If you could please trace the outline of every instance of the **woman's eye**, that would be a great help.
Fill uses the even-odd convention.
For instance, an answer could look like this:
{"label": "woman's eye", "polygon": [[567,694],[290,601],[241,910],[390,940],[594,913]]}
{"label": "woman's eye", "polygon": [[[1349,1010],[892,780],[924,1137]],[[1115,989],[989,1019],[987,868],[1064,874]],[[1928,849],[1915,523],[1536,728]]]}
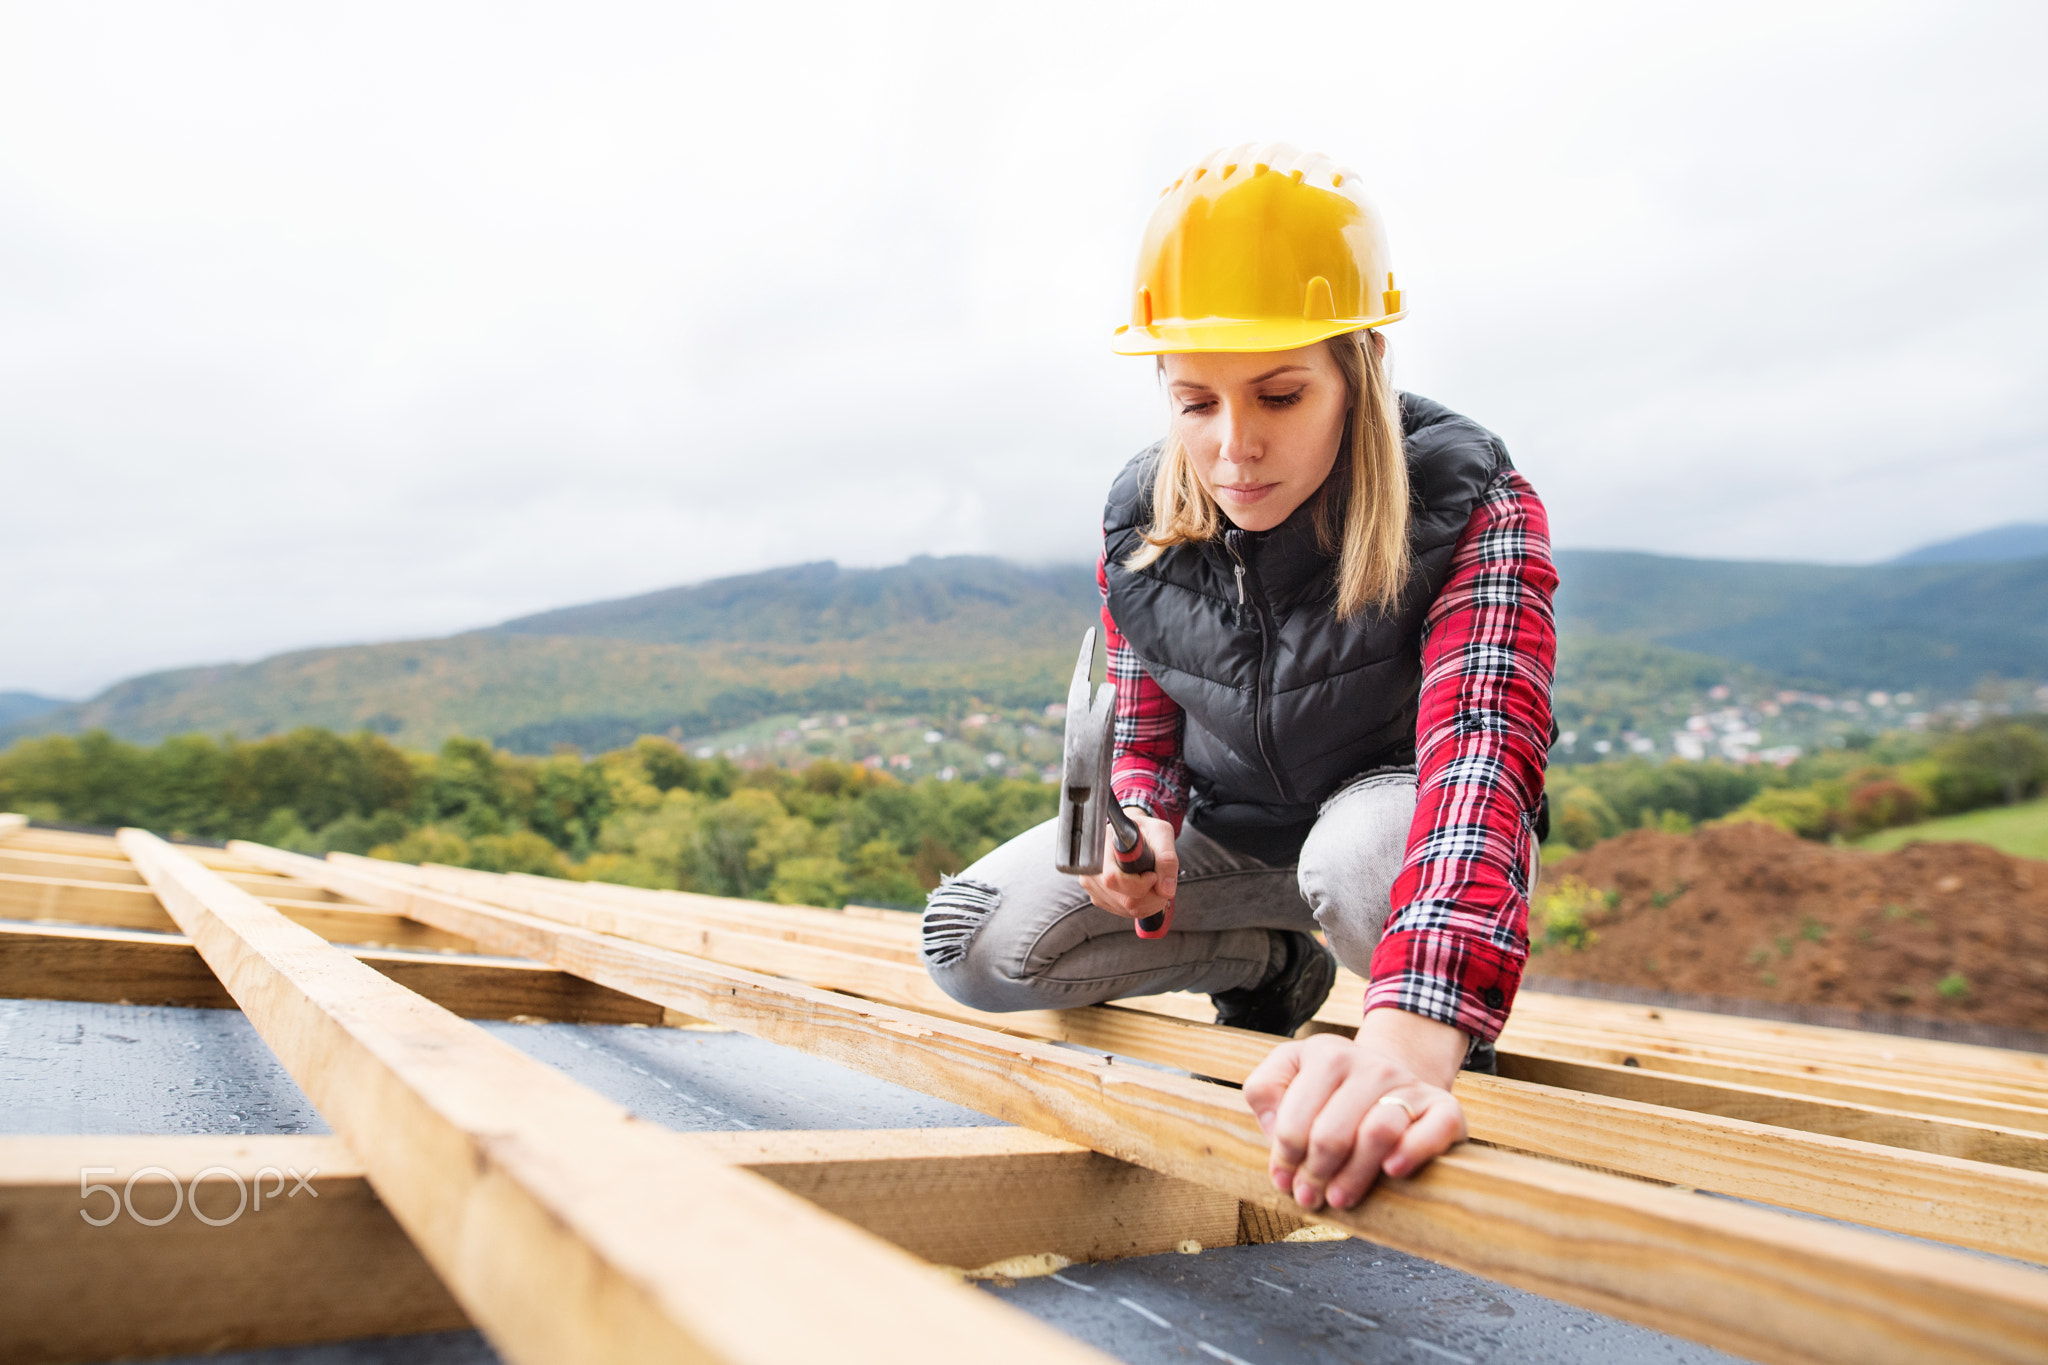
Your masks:
{"label": "woman's eye", "polygon": [[1268,406],[1279,407],[1287,407],[1298,403],[1302,396],[1302,390],[1298,389],[1284,394],[1271,394],[1263,396],[1263,400]]}
{"label": "woman's eye", "polygon": [[1181,405],[1180,412],[1185,415],[1204,412],[1214,405],[1211,401],[1203,401]]}

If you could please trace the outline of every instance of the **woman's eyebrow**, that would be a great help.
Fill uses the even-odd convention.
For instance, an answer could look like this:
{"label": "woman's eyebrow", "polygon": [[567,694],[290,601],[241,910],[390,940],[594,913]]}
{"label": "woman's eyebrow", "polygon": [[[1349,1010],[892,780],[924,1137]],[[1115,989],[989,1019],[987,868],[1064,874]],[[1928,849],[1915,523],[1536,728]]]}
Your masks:
{"label": "woman's eyebrow", "polygon": [[1310,367],[1299,364],[1290,364],[1281,366],[1253,377],[1246,383],[1259,383],[1285,373],[1296,371],[1308,372]]}

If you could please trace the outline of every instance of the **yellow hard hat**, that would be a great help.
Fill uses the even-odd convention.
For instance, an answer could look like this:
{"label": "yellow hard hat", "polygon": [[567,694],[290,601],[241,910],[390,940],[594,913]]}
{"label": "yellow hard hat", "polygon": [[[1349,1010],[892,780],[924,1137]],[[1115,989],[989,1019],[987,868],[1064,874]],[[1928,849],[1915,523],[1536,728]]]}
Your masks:
{"label": "yellow hard hat", "polygon": [[1356,176],[1324,156],[1277,144],[1249,144],[1213,152],[1163,191],[1139,251],[1131,319],[1114,333],[1113,350],[1128,356],[1201,351],[1258,352],[1295,349],[1339,334],[1395,321],[1405,315],[1391,269],[1382,219],[1362,193]]}

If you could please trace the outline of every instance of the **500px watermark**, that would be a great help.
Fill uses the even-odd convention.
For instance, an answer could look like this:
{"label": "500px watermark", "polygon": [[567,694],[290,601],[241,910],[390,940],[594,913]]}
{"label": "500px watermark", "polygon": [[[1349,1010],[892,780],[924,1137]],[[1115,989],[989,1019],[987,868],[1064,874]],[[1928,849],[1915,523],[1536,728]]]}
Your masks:
{"label": "500px watermark", "polygon": [[[292,1198],[302,1191],[317,1199],[320,1195],[310,1182],[319,1174],[317,1166],[302,1176],[294,1167],[263,1166],[247,1181],[238,1171],[218,1165],[199,1170],[187,1183],[163,1166],[145,1166],[134,1171],[119,1190],[109,1184],[93,1182],[93,1176],[116,1174],[117,1167],[83,1167],[80,1172],[81,1218],[94,1227],[105,1227],[125,1213],[133,1222],[152,1227],[165,1225],[188,1208],[193,1217],[210,1226],[220,1227],[235,1223],[246,1211],[262,1212],[264,1199]],[[199,1208],[198,1196],[201,1183],[213,1177],[232,1182],[238,1196],[233,1212],[217,1217]],[[136,1185],[146,1177],[157,1177],[168,1184],[172,1200],[169,1211],[153,1216],[137,1211],[135,1200]],[[109,1201],[104,1214],[96,1215],[90,1203],[97,1195],[105,1195]],[[267,1193],[263,1186],[267,1178],[275,1182]],[[293,1184],[289,1191],[284,1190],[288,1178]]]}

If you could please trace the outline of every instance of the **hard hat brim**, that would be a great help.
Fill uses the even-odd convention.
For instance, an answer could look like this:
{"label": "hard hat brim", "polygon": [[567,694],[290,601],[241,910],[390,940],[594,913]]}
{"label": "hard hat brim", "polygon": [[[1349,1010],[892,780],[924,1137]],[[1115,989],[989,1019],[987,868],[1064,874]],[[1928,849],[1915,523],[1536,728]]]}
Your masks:
{"label": "hard hat brim", "polygon": [[1147,326],[1120,325],[1113,334],[1112,349],[1115,354],[1137,356],[1201,352],[1252,353],[1294,350],[1349,332],[1382,326],[1405,317],[1405,310],[1367,319],[1205,319],[1185,322],[1163,321]]}

